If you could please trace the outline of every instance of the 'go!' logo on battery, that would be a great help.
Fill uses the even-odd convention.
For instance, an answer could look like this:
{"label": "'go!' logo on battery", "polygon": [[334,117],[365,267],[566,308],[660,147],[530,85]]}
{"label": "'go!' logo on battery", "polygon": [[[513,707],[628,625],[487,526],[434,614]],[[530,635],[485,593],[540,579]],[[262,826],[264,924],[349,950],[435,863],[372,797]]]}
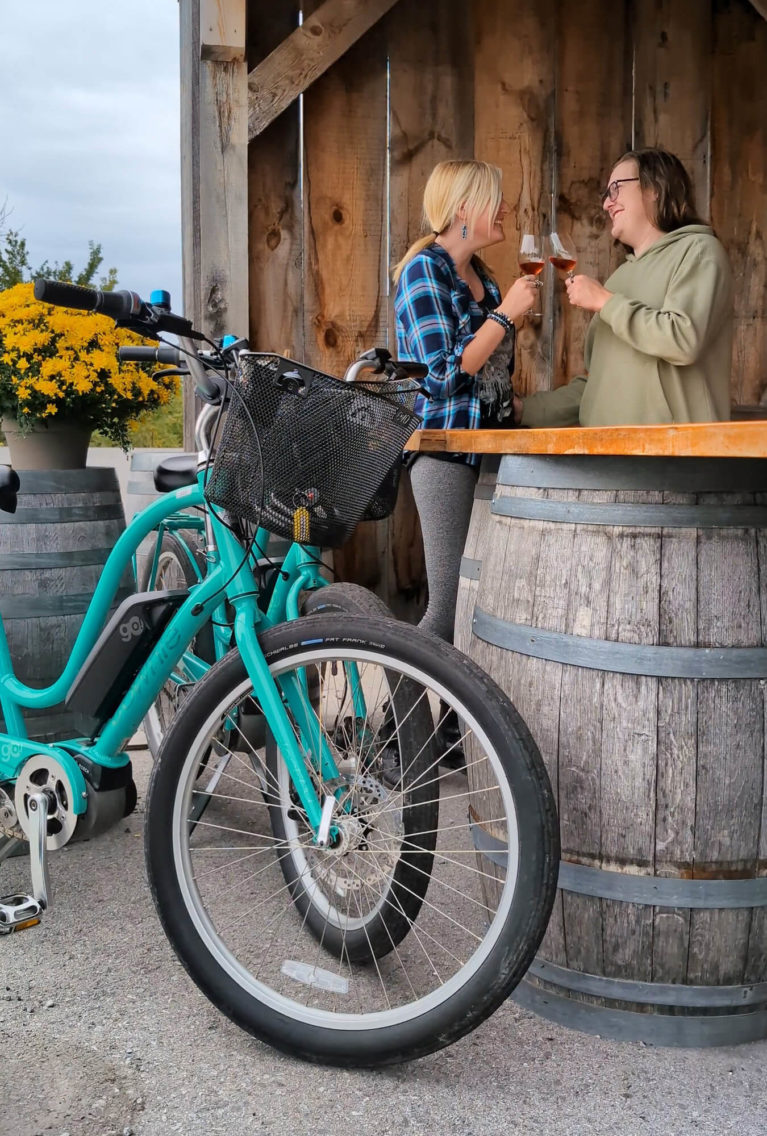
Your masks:
{"label": "'go!' logo on battery", "polygon": [[139,615],[133,615],[127,622],[120,625],[119,630],[120,637],[124,643],[128,643],[134,638],[140,635],[145,629],[145,624]]}

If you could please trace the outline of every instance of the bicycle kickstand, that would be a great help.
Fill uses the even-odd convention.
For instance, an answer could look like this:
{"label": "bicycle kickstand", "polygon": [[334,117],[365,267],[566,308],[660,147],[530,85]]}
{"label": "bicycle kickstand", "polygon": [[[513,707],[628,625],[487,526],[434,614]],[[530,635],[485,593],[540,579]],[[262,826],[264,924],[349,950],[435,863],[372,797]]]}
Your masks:
{"label": "bicycle kickstand", "polygon": [[30,796],[28,804],[31,881],[33,895],[12,895],[0,898],[0,934],[6,934],[39,924],[43,912],[48,908],[50,900],[50,886],[48,873],[46,840],[47,834],[48,799],[44,793],[35,793]]}

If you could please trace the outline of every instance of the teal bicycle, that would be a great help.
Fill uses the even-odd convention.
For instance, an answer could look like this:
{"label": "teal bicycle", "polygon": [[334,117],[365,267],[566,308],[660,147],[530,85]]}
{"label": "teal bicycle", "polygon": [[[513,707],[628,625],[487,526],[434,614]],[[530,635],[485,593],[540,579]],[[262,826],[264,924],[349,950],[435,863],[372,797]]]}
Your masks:
{"label": "teal bicycle", "polygon": [[[394,618],[386,604],[368,591],[353,584],[335,584],[318,599],[314,593],[328,583],[321,573],[327,570],[319,548],[300,546],[245,521],[239,516],[230,518],[232,530],[250,557],[250,566],[259,583],[258,602],[269,626],[316,610],[332,610]],[[213,531],[205,523],[205,514],[188,510],[163,519],[152,536],[153,544],[138,582],[140,591],[189,588],[200,584],[216,556]],[[231,615],[223,601],[178,664],[142,722],[148,750],[156,758],[165,733],[194,682],[231,648],[234,637]],[[361,354],[346,370],[344,382],[358,382],[367,374],[397,383],[408,373],[418,377],[425,368],[409,365],[406,369],[383,348],[375,348]],[[154,488],[161,494],[197,481],[199,447],[197,452],[171,455],[158,462],[153,471]],[[180,375],[189,375],[182,353],[175,346],[123,347],[118,352],[122,361],[172,365]],[[397,488],[396,479],[390,478],[362,518],[380,519],[393,506]],[[244,341],[226,337],[217,359],[234,367]]]}
{"label": "teal bicycle", "polygon": [[[47,855],[74,839],[101,831],[130,811],[136,801],[126,743],[223,598],[233,613],[234,647],[197,679],[164,737],[146,801],[145,850],[150,887],[164,931],[190,976],[221,1011],[254,1035],[298,1057],[338,1065],[383,1065],[427,1054],[470,1032],[507,997],[532,961],[553,904],[559,855],[554,798],[539,754],[522,720],[492,680],[451,646],[396,621],[332,610],[271,626],[259,602],[259,582],[229,520],[239,516],[302,547],[333,547],[346,538],[382,485],[415,421],[410,406],[412,379],[392,395],[337,380],[279,356],[241,351],[234,378],[202,366],[190,322],[136,296],[38,281],[37,298],[103,312],[150,337],[177,334],[211,425],[223,405],[227,418],[210,454],[202,447],[196,482],[167,493],[135,517],[110,554],[63,675],[47,690],[32,690],[17,681],[0,631],[0,703],[8,730],[0,739],[0,801],[5,835],[29,837],[33,895],[8,897],[0,903],[0,919],[8,930],[39,920],[49,903]],[[206,510],[218,557],[190,589],[136,594],[107,618],[122,573],[142,539],[187,505]],[[25,737],[23,710],[66,700],[97,722],[88,735],[44,746]],[[467,767],[463,773],[444,769],[439,726],[443,707],[457,717]],[[19,475],[0,466],[0,507],[13,510]],[[391,788],[382,779],[383,756],[396,747],[400,778]]]}

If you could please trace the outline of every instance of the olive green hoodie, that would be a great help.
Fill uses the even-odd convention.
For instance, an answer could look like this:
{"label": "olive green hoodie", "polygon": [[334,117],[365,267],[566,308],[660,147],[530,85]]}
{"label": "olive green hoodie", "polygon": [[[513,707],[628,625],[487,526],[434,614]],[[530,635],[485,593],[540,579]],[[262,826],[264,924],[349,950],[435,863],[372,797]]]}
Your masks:
{"label": "olive green hoodie", "polygon": [[638,256],[631,254],[604,284],[613,295],[592,320],[586,338],[584,357],[587,378],[574,378],[568,385],[549,392],[539,392],[524,400],[522,426],[537,426],[642,424],[726,420],[730,418],[730,378],[732,339],[732,275],[725,250],[708,225],[688,225],[663,236]]}

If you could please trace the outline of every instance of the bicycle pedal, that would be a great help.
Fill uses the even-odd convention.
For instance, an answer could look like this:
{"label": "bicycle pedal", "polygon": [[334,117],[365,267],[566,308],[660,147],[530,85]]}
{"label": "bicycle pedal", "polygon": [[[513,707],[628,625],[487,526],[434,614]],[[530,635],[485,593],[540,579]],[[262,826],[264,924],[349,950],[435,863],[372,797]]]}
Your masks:
{"label": "bicycle pedal", "polygon": [[4,897],[0,897],[0,935],[22,930],[39,924],[44,910],[42,904],[32,897],[23,895],[11,895]]}

